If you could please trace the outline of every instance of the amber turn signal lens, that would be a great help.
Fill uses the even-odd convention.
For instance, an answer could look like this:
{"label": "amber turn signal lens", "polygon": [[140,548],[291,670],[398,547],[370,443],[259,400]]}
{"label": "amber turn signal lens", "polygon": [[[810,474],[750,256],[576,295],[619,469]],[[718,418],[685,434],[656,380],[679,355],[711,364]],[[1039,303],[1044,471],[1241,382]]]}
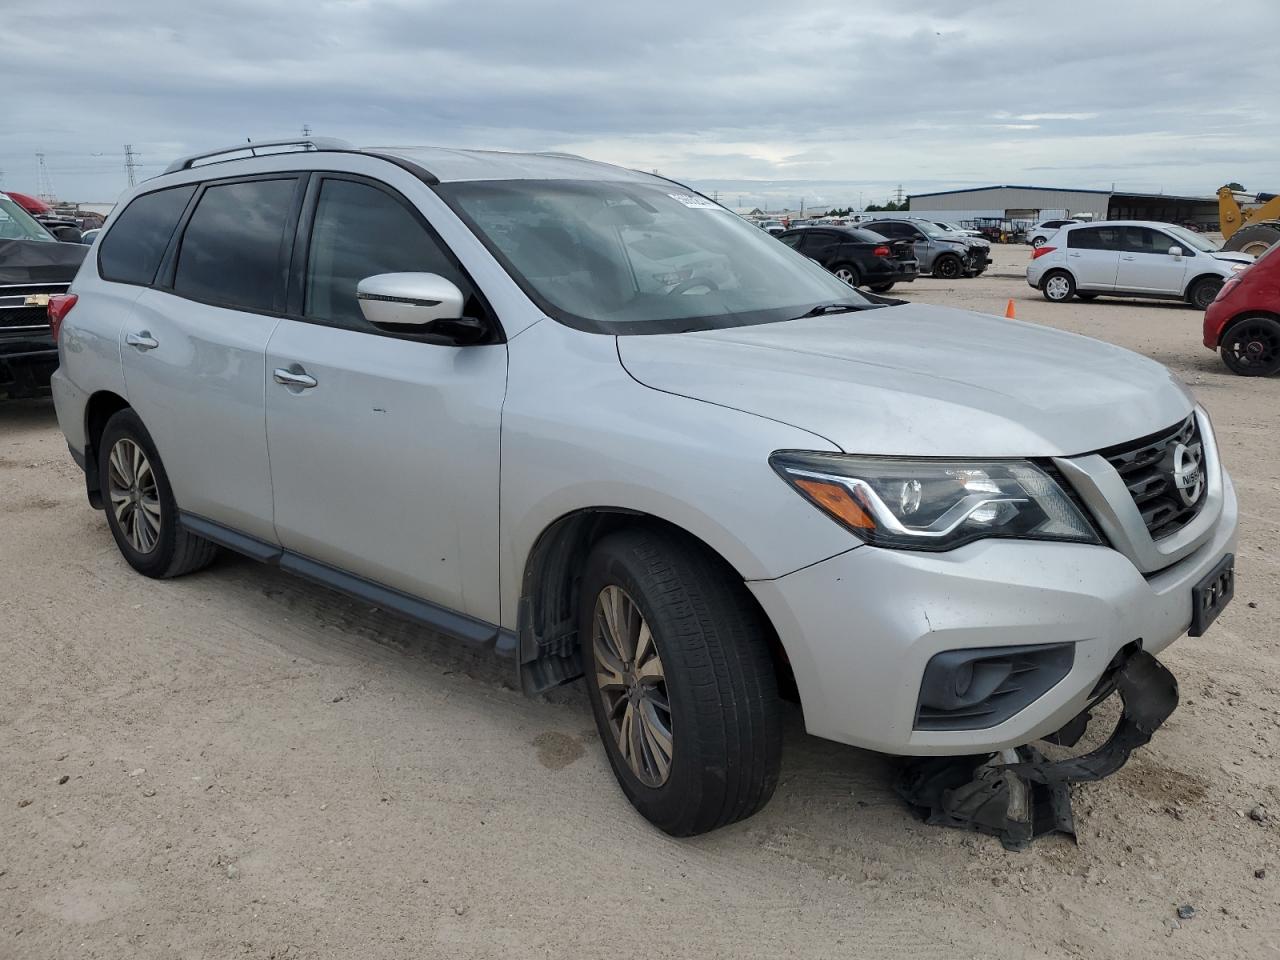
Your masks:
{"label": "amber turn signal lens", "polygon": [[857,529],[874,530],[876,525],[872,519],[856,501],[846,486],[836,483],[805,478],[795,478],[794,485],[806,494],[820,507],[849,527]]}

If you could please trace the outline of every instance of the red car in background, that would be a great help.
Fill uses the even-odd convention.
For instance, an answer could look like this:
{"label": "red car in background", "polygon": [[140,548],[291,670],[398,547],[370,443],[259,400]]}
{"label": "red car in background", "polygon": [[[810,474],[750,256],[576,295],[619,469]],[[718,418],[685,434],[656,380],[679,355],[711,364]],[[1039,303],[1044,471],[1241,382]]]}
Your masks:
{"label": "red car in background", "polygon": [[1219,351],[1227,367],[1235,373],[1246,376],[1268,376],[1280,371],[1280,242],[1273,245],[1242,272],[1227,280],[1205,313],[1203,342],[1207,348]]}

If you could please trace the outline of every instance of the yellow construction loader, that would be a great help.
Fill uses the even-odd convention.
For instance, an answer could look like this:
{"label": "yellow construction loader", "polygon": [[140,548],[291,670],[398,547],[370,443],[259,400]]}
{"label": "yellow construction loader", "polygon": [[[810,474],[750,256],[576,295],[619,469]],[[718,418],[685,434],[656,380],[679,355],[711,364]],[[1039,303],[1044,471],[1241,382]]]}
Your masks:
{"label": "yellow construction loader", "polygon": [[[1239,194],[1229,186],[1223,186],[1218,192],[1220,216],[1220,229],[1224,239],[1223,250],[1245,252],[1258,256],[1280,239],[1280,196],[1264,193],[1253,195]],[[1240,198],[1261,205],[1250,209],[1241,209]]]}

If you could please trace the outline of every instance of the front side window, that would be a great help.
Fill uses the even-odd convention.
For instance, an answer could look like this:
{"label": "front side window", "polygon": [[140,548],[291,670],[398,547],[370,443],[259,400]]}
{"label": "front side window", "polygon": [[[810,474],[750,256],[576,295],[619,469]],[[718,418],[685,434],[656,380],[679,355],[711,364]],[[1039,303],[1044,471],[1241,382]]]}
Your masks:
{"label": "front side window", "polygon": [[467,314],[475,316],[477,307],[470,302],[471,284],[452,259],[404,203],[383,190],[365,183],[339,179],[324,179],[320,188],[308,251],[303,313],[309,318],[352,329],[371,331],[376,329],[364,319],[356,297],[357,284],[365,278],[385,273],[424,272],[441,275],[458,285],[467,299]]}
{"label": "front side window", "polygon": [[794,319],[816,306],[836,302],[867,306],[867,300],[817,265],[715,203],[670,184],[623,181],[558,181],[513,180],[446,183],[436,190],[485,243],[527,293],[550,315],[572,327],[601,333],[634,334],[704,330]]}
{"label": "front side window", "polygon": [[119,216],[101,242],[98,258],[100,274],[105,280],[150,286],[153,281],[165,251],[187,205],[197,186],[192,184],[157,191],[137,196]]}
{"label": "front side window", "polygon": [[175,294],[245,310],[270,311],[283,309],[282,255],[285,225],[291,209],[297,180],[289,178],[210,185],[202,194],[183,234],[174,281]]}
{"label": "front side window", "polygon": [[1123,229],[1121,249],[1127,252],[1166,255],[1170,247],[1177,243],[1167,235],[1151,228],[1130,226]]}

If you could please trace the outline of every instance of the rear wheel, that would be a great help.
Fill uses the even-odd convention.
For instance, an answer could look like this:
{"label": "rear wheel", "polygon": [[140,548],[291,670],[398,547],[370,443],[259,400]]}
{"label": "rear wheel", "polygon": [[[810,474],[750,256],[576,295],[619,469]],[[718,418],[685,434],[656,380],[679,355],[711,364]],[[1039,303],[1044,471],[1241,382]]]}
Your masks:
{"label": "rear wheel", "polygon": [[1280,241],[1280,223],[1262,223],[1243,227],[1236,231],[1232,236],[1223,246],[1223,251],[1237,251],[1259,256],[1263,253],[1272,245]]}
{"label": "rear wheel", "polygon": [[1032,241],[1032,246],[1036,248],[1042,247],[1047,243],[1047,239],[1042,236],[1036,236]]}
{"label": "rear wheel", "polygon": [[850,264],[838,264],[833,267],[831,272],[838,278],[852,286],[858,286],[861,281],[860,275],[856,268]]}
{"label": "rear wheel", "polygon": [[1200,310],[1206,310],[1213,302],[1221,288],[1223,281],[1219,278],[1205,278],[1196,282],[1189,292],[1188,299],[1192,306]]}
{"label": "rear wheel", "polygon": [[677,837],[699,834],[750,816],[768,801],[778,781],[781,735],[777,686],[769,650],[767,625],[739,579],[717,558],[684,537],[637,528],[612,534],[596,545],[588,559],[582,583],[579,617],[580,654],[597,727],[616,778],[634,807],[658,828]]}
{"label": "rear wheel", "polygon": [[895,281],[886,283],[871,285],[870,288],[874,293],[885,293],[891,290],[895,285]]}
{"label": "rear wheel", "polygon": [[945,279],[954,279],[960,277],[963,271],[960,258],[951,254],[946,254],[937,258],[934,263],[932,273],[934,277]]}
{"label": "rear wheel", "polygon": [[1229,328],[1220,341],[1220,353],[1225,364],[1234,373],[1244,376],[1268,376],[1280,372],[1280,321],[1269,317],[1246,317]]}
{"label": "rear wheel", "polygon": [[1044,279],[1042,285],[1042,294],[1046,300],[1059,303],[1068,301],[1075,295],[1075,281],[1068,272],[1061,270],[1056,270],[1049,273]]}
{"label": "rear wheel", "polygon": [[187,531],[178,524],[178,509],[161,460],[147,431],[135,411],[126,408],[115,413],[108,421],[98,444],[100,489],[110,529],[120,551],[128,563],[138,572],[152,578],[168,578],[188,573],[208,565],[216,554],[216,545]]}

